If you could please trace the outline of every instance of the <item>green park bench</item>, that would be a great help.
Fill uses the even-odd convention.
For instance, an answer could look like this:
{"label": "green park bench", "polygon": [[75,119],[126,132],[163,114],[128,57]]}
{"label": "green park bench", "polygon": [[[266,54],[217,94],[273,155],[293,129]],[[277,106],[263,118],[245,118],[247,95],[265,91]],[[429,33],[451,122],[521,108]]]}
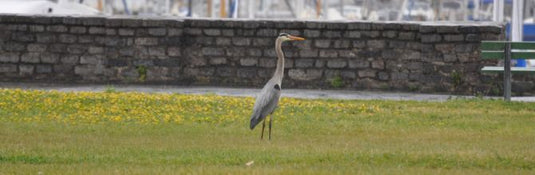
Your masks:
{"label": "green park bench", "polygon": [[535,68],[521,67],[511,67],[511,59],[518,59],[535,58],[535,42],[522,42],[500,41],[482,41],[481,46],[481,59],[504,59],[504,66],[484,66],[481,70],[482,72],[495,73],[504,73],[504,100],[509,101],[511,100],[511,73],[535,73]]}

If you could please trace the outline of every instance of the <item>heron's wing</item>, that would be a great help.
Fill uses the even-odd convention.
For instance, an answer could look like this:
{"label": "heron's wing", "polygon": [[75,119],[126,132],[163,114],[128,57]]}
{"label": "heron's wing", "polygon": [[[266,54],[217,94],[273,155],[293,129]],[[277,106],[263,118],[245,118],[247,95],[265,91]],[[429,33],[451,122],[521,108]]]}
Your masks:
{"label": "heron's wing", "polygon": [[251,117],[251,128],[253,128],[263,119],[269,114],[273,112],[277,105],[280,97],[281,92],[280,91],[280,85],[276,84],[268,83],[262,90],[260,94],[258,95],[253,109],[253,113]]}

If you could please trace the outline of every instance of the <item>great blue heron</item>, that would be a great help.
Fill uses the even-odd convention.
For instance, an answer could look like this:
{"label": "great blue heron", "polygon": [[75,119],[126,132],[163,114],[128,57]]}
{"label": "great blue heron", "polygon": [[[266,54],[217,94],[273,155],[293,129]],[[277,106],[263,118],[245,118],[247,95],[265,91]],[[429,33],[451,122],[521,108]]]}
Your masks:
{"label": "great blue heron", "polygon": [[[284,72],[284,54],[281,48],[281,44],[286,41],[300,41],[305,40],[304,38],[293,36],[286,33],[281,33],[276,40],[275,48],[278,58],[275,72],[273,76],[265,85],[260,93],[257,97],[253,110],[250,121],[250,130],[254,129],[257,124],[263,121],[261,135],[261,139],[263,139],[264,130],[265,126],[265,119],[267,115],[271,115],[278,104],[280,98],[281,90],[281,83],[283,78]],[[272,116],[270,117],[269,124],[269,139],[271,139]]]}

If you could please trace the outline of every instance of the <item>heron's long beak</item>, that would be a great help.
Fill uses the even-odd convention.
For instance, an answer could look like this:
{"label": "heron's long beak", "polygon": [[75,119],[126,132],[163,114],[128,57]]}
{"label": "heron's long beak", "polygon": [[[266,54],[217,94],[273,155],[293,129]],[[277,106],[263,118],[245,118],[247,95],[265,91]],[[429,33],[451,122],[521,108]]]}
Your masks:
{"label": "heron's long beak", "polygon": [[305,40],[305,38],[293,36],[290,35],[289,38],[293,41],[301,41]]}

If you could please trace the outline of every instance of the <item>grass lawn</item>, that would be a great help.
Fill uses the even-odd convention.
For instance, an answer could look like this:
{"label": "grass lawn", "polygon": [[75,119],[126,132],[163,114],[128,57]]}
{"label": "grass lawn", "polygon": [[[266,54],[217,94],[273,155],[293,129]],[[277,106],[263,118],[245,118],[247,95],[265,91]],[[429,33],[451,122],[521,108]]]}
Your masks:
{"label": "grass lawn", "polygon": [[[248,129],[249,116],[254,102],[254,98],[226,97],[210,95],[153,94],[108,92],[97,93],[87,92],[72,93],[0,89],[0,174],[109,174],[300,174],[304,173],[315,174],[535,174],[535,103],[504,103],[500,100],[452,100],[445,102],[390,101],[374,100],[308,100],[284,98],[274,115],[273,137],[271,141],[259,139],[260,134],[259,127],[252,131]],[[254,161],[250,167],[244,164]]]}

